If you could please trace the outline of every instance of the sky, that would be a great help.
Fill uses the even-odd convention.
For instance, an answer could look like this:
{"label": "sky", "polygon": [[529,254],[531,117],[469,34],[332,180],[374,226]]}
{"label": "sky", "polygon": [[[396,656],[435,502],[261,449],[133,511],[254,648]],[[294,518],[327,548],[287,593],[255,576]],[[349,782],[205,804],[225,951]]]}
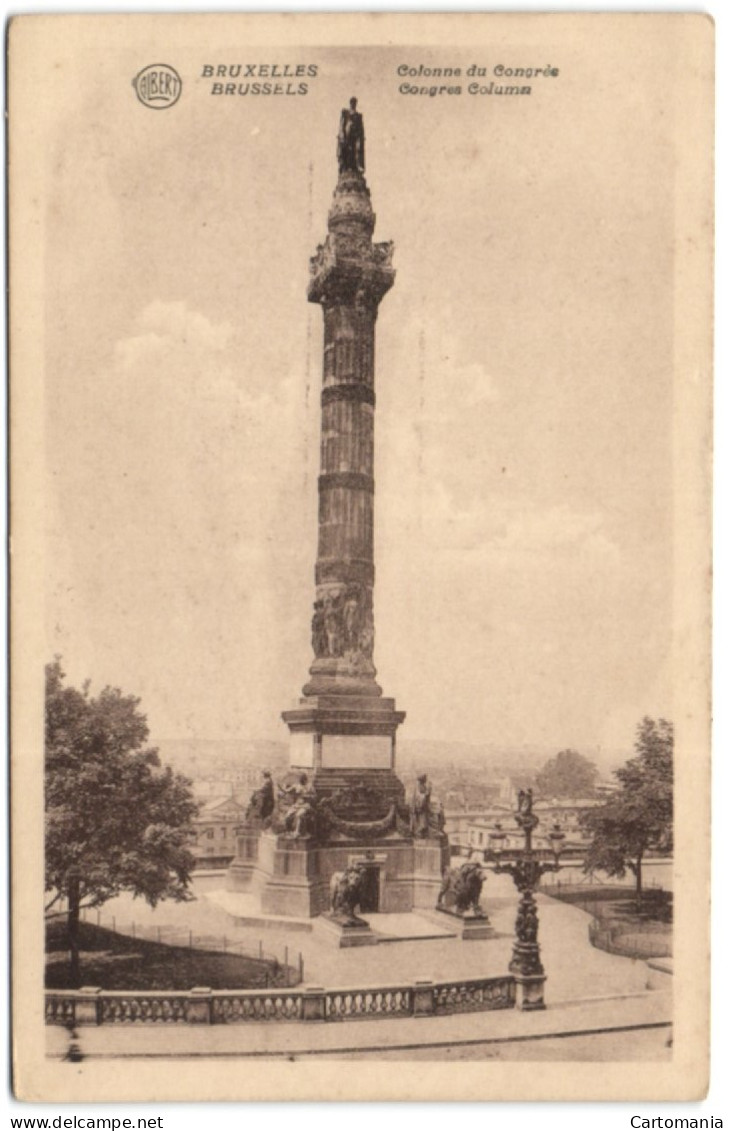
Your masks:
{"label": "sky", "polygon": [[[287,738],[280,714],[296,700],[308,673],[316,539],[321,313],[305,301],[309,257],[323,238],[336,173],[335,138],[340,108],[355,93],[365,119],[368,182],[377,216],[376,239],[395,240],[396,282],[379,309],[376,355],[376,662],[381,686],[408,715],[401,735],[485,744],[630,747],[643,714],[675,716],[670,670],[673,605],[673,273],[676,154],[671,67],[665,44],[648,53],[621,38],[590,54],[568,40],[536,51],[510,42],[487,48],[272,49],[212,42],[167,49],[185,83],[180,103],[161,114],[146,110],[126,85],[152,47],[133,43],[115,53],[113,74],[89,80],[89,53],[59,45],[48,98],[56,113],[46,152],[45,388],[47,655],[61,654],[71,682],[109,683],[139,695],[155,738]],[[531,98],[401,96],[397,67],[496,64],[558,66],[559,77],[538,79]],[[320,72],[304,98],[217,98],[200,75],[204,63],[244,63],[251,59],[316,63]]]}

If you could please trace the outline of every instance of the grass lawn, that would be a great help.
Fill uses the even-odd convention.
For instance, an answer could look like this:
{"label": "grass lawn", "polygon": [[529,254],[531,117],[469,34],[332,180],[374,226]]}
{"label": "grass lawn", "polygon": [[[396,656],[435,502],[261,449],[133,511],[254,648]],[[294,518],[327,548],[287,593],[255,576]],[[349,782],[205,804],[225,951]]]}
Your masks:
{"label": "grass lawn", "polygon": [[[283,984],[283,968],[269,960],[167,945],[145,940],[132,938],[86,922],[81,922],[79,928],[81,984],[117,990],[188,990],[195,986],[207,986],[213,989],[255,988]],[[69,958],[65,917],[49,919],[46,925],[46,987],[50,989],[69,989]]]}
{"label": "grass lawn", "polygon": [[643,891],[641,908],[638,913],[634,889],[615,887],[555,887],[549,885],[543,889],[546,894],[579,907],[594,917],[589,932],[590,941],[596,946],[609,952],[637,958],[665,957],[672,955],[672,932],[673,902],[672,893],[656,889]]}

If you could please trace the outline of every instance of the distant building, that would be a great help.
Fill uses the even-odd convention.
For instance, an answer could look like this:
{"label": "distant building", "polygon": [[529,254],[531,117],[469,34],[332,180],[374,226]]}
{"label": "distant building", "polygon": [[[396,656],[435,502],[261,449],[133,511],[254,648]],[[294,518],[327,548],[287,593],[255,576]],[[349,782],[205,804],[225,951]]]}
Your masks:
{"label": "distant building", "polygon": [[595,793],[600,797],[607,800],[620,792],[620,784],[618,780],[614,779],[605,779],[596,783],[595,787]]}
{"label": "distant building", "polygon": [[[534,810],[540,821],[535,837],[547,836],[556,824],[566,836],[565,848],[585,848],[590,838],[581,827],[582,814],[605,803],[601,798],[579,798],[581,799],[545,800],[535,801]],[[505,847],[522,845],[523,837],[514,820],[515,806],[497,805],[485,811],[467,824],[466,832],[468,848],[483,850],[493,845],[491,835],[499,824],[506,836]]]}
{"label": "distant building", "polygon": [[445,822],[444,829],[448,836],[450,845],[465,847],[469,844],[469,829],[477,822],[486,817],[487,812],[486,808],[464,809],[447,808],[444,813]]}
{"label": "distant building", "polygon": [[225,798],[221,796],[204,802],[200,807],[198,815],[194,820],[196,831],[196,841],[192,850],[197,859],[197,867],[224,867],[229,865],[235,854],[236,848],[235,832],[243,820],[246,812],[245,807],[229,796]]}
{"label": "distant building", "polygon": [[513,819],[515,808],[508,805],[497,803],[476,816],[468,823],[466,831],[466,843],[470,849],[476,849],[483,850],[491,846],[490,834],[495,831],[498,823],[508,838],[508,844],[514,841],[518,832],[517,827]]}
{"label": "distant building", "polygon": [[541,828],[549,830],[555,824],[559,825],[561,830],[566,836],[566,846],[571,847],[576,846],[585,847],[592,837],[581,828],[581,819],[584,813],[605,803],[602,798],[592,798],[539,800],[533,808],[541,820]]}

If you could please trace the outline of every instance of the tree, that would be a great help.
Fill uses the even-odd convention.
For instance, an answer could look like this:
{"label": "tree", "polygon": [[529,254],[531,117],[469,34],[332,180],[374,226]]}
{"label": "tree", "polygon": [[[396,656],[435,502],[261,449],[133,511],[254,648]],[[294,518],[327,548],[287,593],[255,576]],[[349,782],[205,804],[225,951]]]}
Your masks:
{"label": "tree", "polygon": [[593,791],[595,781],[599,771],[594,763],[573,749],[565,749],[548,761],[536,776],[536,788],[541,795],[551,798],[575,798],[588,797]]}
{"label": "tree", "polygon": [[583,815],[582,824],[593,836],[584,864],[585,872],[603,870],[610,876],[623,877],[628,869],[635,875],[637,910],[641,911],[643,854],[652,849],[667,853],[673,849],[673,767],[674,733],[673,725],[665,719],[653,720],[646,716],[638,726],[635,745],[636,755],[614,772],[620,787],[618,793],[604,805]]}
{"label": "tree", "polygon": [[191,781],[161,765],[156,749],[146,748],[149,727],[136,699],[108,686],[96,697],[91,696],[88,681],[81,690],[63,684],[65,676],[58,657],[46,669],[45,776],[46,836],[45,843],[46,891],[52,893],[47,910],[63,897],[67,899],[73,982],[78,982],[78,921],[81,907],[96,907],[123,891],[130,891],[154,906],[166,897],[179,901],[189,899],[188,885],[195,860],[188,847],[193,834],[192,820],[199,808],[190,791]]}

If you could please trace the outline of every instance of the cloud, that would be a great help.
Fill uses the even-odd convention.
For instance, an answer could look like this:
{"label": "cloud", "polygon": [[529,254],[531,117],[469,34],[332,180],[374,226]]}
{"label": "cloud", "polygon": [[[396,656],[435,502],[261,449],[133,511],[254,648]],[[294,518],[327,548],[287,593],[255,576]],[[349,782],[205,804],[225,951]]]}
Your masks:
{"label": "cloud", "polygon": [[208,420],[216,432],[223,427],[230,433],[238,424],[248,433],[264,434],[273,425],[287,400],[286,384],[238,363],[241,356],[247,356],[247,327],[243,332],[245,343],[235,344],[235,328],[229,322],[215,322],[182,301],[164,302],[156,299],[139,312],[129,335],[115,343],[110,381],[119,385],[123,399],[137,415],[154,420],[160,409],[164,409],[169,428],[193,426],[202,435]]}
{"label": "cloud", "polygon": [[618,565],[620,558],[620,548],[605,530],[603,514],[598,511],[577,509],[566,503],[544,505],[526,500],[510,502],[472,496],[457,504],[457,493],[439,482],[429,485],[422,512],[424,531],[435,552],[473,554],[494,557],[499,566],[516,557],[551,557],[564,560],[580,554],[585,562],[605,560],[609,566]]}
{"label": "cloud", "polygon": [[533,553],[553,552],[582,553],[586,556],[603,557],[616,560],[619,556],[619,547],[604,531],[604,517],[599,511],[583,511],[575,509],[566,502],[550,506],[514,508],[490,541],[506,552]]}
{"label": "cloud", "polygon": [[165,360],[167,372],[173,370],[172,362],[176,362],[176,372],[170,372],[170,377],[178,377],[182,363],[186,371],[204,376],[209,371],[216,373],[221,363],[221,357],[232,340],[233,328],[229,323],[214,323],[201,313],[190,309],[184,301],[154,301],[138,313],[132,328],[132,333],[115,343],[113,353],[114,365],[126,373],[141,371],[144,376],[161,378],[161,370],[151,370],[151,363],[159,364]]}
{"label": "cloud", "polygon": [[475,360],[462,365],[449,348],[443,346],[432,359],[426,359],[432,370],[431,385],[422,406],[421,417],[424,422],[444,424],[459,413],[463,421],[468,413],[475,413],[496,403],[500,395],[493,378],[486,365]]}
{"label": "cloud", "polygon": [[179,549],[172,569],[185,574],[192,554],[201,562],[226,550],[240,561],[253,557],[252,546],[264,545],[278,525],[285,483],[299,482],[298,403],[291,405],[287,377],[248,368],[246,346],[227,322],[218,322],[180,302],[154,301],[138,312],[127,335],[116,342],[105,373],[69,388],[62,420],[55,422],[54,471],[66,497],[77,501],[68,519],[82,530],[94,530],[95,551],[106,558],[123,553],[129,571],[154,573],[171,546]]}
{"label": "cloud", "polygon": [[[59,508],[50,537],[49,631],[70,653],[73,641],[89,642],[88,671],[130,673],[129,685],[159,704],[166,697],[179,706],[195,700],[204,668],[215,663],[217,672],[248,672],[248,687],[277,683],[273,669],[286,653],[301,658],[293,639],[307,653],[315,516],[304,503],[303,446],[299,415],[305,412],[303,399],[290,394],[291,375],[248,364],[247,326],[238,330],[181,302],[153,302],[143,308],[111,350],[104,371],[68,387],[63,419],[54,417],[53,481]],[[206,705],[198,709],[198,719],[240,718],[227,682],[214,678],[206,687]],[[165,658],[166,675],[162,678],[156,665],[140,659],[141,654]],[[294,688],[308,666],[303,658],[291,682]],[[293,586],[294,577],[310,587],[303,595]],[[57,547],[68,537],[70,553],[56,553]],[[311,480],[307,503],[316,494]]]}

